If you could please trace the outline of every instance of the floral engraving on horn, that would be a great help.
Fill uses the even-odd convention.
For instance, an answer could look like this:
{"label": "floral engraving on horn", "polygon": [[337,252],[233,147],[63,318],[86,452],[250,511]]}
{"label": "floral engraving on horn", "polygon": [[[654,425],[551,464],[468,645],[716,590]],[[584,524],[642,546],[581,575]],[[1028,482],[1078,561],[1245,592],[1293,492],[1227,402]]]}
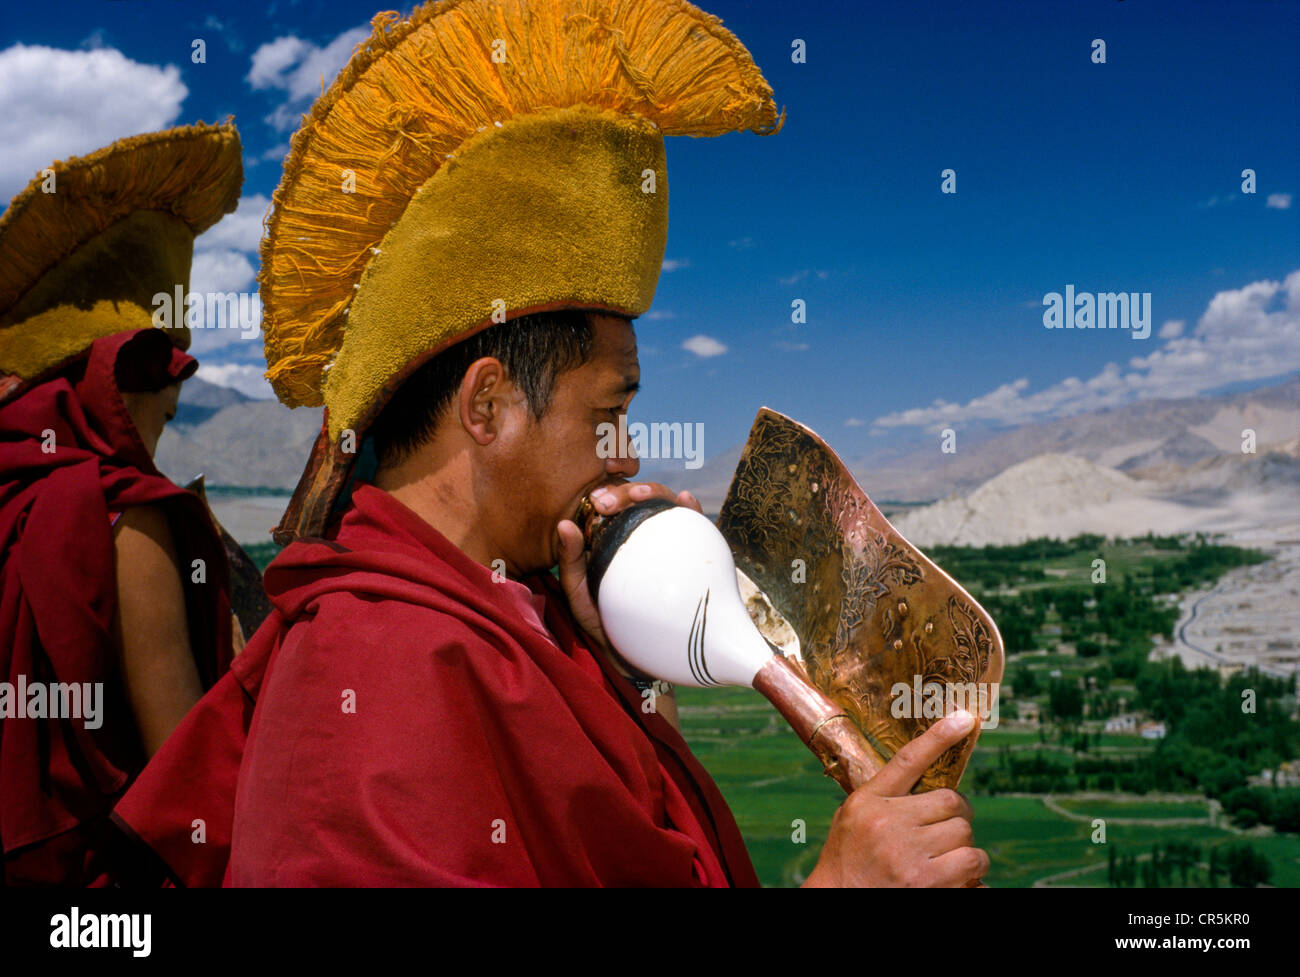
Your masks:
{"label": "floral engraving on horn", "polygon": [[[743,572],[751,578],[798,635],[807,677],[844,710],[886,760],[907,742],[921,735],[940,716],[914,712],[899,716],[893,709],[895,689],[928,681],[997,684],[1003,668],[1002,644],[990,617],[961,588],[897,532],[830,449],[813,431],[765,408],[757,415],[717,523]],[[917,790],[957,786],[975,743],[970,736],[946,752],[923,777]],[[806,579],[792,580],[791,560],[806,566]]]}

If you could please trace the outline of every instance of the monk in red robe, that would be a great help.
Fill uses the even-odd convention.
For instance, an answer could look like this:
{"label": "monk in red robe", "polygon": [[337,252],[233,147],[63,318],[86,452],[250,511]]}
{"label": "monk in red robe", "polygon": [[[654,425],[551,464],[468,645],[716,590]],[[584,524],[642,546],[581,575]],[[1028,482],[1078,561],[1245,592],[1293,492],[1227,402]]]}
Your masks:
{"label": "monk in red robe", "polygon": [[[0,408],[0,546],[4,554],[0,572],[0,678],[11,688],[0,739],[0,827],[6,884],[103,885],[114,875],[108,814],[119,795],[231,659],[231,618],[226,592],[224,550],[201,501],[157,472],[150,455],[184,380],[198,364],[157,330],[145,329],[95,340],[86,359]],[[42,717],[19,699],[19,689],[55,688],[64,684],[82,689],[81,716],[56,715],[51,691]],[[202,567],[202,584],[193,584],[195,566]]]}
{"label": "monk in red robe", "polygon": [[[487,2],[472,5],[423,4],[404,19],[378,14],[370,42],[360,46],[296,133],[263,240],[261,278],[269,380],[286,406],[324,405],[324,425],[276,538],[289,544],[264,577],[274,610],[224,678],[187,717],[114,812],[118,822],[164,858],[174,882],[192,885],[557,885],[754,886],[757,881],[732,814],[670,720],[669,696],[652,713],[607,643],[587,590],[582,535],[572,519],[587,498],[605,515],[652,495],[699,507],[690,496],[634,479],[639,464],[626,444],[603,453],[600,431],[624,414],[641,378],[631,320],[649,310],[667,244],[666,135],[775,134],[783,119],[747,49],[714,18],[686,3],[591,5],[569,0],[524,7]],[[936,723],[841,807],[810,883],[959,885],[982,874],[988,859],[970,845],[970,807],[954,791],[906,794],[931,761],[969,730]]]}
{"label": "monk in red robe", "polygon": [[154,329],[152,296],[186,290],[194,237],[235,207],[242,175],[238,135],[232,126],[196,126],[128,138],[86,157],[53,164],[56,193],[43,192],[43,177],[12,201],[0,224],[0,884],[98,886],[134,879],[150,865],[124,848],[109,821],[110,809],[189,709],[228,667],[233,652],[225,550],[202,500],[164,478],[152,461],[157,442],[176,409],[181,383],[197,369],[184,327]]}
{"label": "monk in red robe", "polygon": [[[276,611],[236,660],[230,675],[193,711],[116,811],[118,820],[162,854],[178,883],[252,885],[755,885],[757,881],[731,812],[662,709],[649,713],[605,641],[587,593],[580,531],[568,518],[585,496],[606,513],[653,494],[694,503],[655,484],[626,482],[639,468],[629,444],[613,458],[598,458],[596,425],[625,411],[640,379],[631,324],[614,316],[531,316],[479,334],[415,372],[395,395],[371,433],[379,465],[372,482],[358,482],[343,515],[321,538],[295,541],[272,564],[264,578]],[[986,855],[970,847],[969,806],[951,790],[907,796],[919,773],[970,729],[938,724],[843,806],[810,884],[960,884],[987,869]]]}

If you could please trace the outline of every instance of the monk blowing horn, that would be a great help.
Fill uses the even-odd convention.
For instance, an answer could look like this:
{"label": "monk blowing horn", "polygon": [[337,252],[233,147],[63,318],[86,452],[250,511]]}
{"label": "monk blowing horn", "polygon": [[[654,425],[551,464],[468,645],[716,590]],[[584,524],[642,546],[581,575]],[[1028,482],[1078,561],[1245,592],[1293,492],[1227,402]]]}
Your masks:
{"label": "monk blowing horn", "polygon": [[[898,700],[899,689],[940,688],[986,692],[966,705],[986,721],[995,705],[1005,652],[995,624],[971,596],[899,534],[865,495],[837,456],[814,432],[766,407],[758,413],[716,527],[697,511],[650,499],[606,519],[585,508],[580,517],[591,551],[587,581],[606,633],[618,653],[637,670],[682,686],[750,686],[768,698],[825,766],[825,771],[849,793],[865,784],[902,745],[922,734],[940,715]],[[977,730],[941,755],[917,784],[916,791],[957,786],[978,736]],[[742,599],[738,575],[749,595]]]}

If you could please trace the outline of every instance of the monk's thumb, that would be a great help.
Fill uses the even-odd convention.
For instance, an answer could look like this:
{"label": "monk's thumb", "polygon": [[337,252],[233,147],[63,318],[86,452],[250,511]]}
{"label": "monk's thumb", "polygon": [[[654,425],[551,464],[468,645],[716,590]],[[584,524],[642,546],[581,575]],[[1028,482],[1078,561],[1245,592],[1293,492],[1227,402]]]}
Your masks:
{"label": "monk's thumb", "polygon": [[975,724],[975,717],[966,710],[957,710],[929,728],[923,735],[905,744],[868,784],[874,792],[886,796],[899,796],[908,793],[929,767],[948,749],[971,732]]}
{"label": "monk's thumb", "polygon": [[582,532],[576,525],[567,521],[561,521],[558,526],[557,531],[560,538],[560,571],[565,574],[575,573],[580,577],[585,569],[583,557],[584,551]]}

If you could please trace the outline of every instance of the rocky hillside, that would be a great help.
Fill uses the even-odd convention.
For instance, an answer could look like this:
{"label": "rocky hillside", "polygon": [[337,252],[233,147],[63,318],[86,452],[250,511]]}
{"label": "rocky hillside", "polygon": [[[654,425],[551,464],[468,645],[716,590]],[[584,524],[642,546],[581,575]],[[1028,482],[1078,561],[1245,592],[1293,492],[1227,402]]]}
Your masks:
{"label": "rocky hillside", "polygon": [[[1105,475],[1089,474],[1089,485],[1115,502],[1126,484],[1139,496],[1197,506],[1231,506],[1233,498],[1294,489],[1300,436],[1300,381],[1300,377],[1279,385],[1214,397],[1145,402],[990,434],[959,431],[957,453],[941,454],[937,435],[918,435],[915,448],[845,461],[873,500],[922,503],[945,498],[943,515],[927,515],[935,527],[980,526],[978,519],[961,515],[955,501],[973,499],[975,491],[1025,462],[1048,458],[1014,477],[1030,480],[1008,492],[1032,492],[1034,508],[1050,513],[1069,506],[1051,501],[1076,497],[1062,472],[1082,473],[1062,456],[1090,463]],[[205,471],[209,484],[293,488],[321,423],[320,409],[288,410],[277,402],[250,400],[238,392],[191,379],[183,389],[181,410],[158,447],[160,467],[179,481]],[[685,469],[682,461],[645,461],[641,477],[695,492],[708,512],[719,511],[742,448],[735,445],[706,459],[701,469]],[[1242,429],[1256,432],[1257,454],[1241,454]],[[1095,509],[1100,501],[1094,497],[1082,508]],[[835,432],[822,432],[834,447]],[[1112,475],[1127,476],[1129,482],[1116,482]]]}
{"label": "rocky hillside", "polygon": [[208,484],[250,487],[294,488],[321,423],[321,409],[302,408],[291,411],[275,401],[249,399],[237,391],[192,378],[184,384],[176,418],[167,426],[159,443],[156,460],[161,471],[182,485],[202,472]]}

